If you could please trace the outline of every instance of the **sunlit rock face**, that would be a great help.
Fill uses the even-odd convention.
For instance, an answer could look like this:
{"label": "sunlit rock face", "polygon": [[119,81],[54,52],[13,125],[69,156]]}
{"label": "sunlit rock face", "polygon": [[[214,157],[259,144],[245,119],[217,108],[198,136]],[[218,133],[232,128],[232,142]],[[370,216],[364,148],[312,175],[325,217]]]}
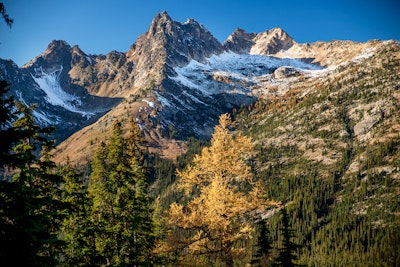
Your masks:
{"label": "sunlit rock face", "polygon": [[265,31],[257,35],[253,40],[256,43],[251,47],[250,54],[259,54],[270,55],[278,53],[280,51],[286,51],[296,43],[293,38],[288,35],[285,31],[280,28],[276,28],[269,30]]}
{"label": "sunlit rock face", "polygon": [[[52,41],[44,52],[20,68],[10,60],[0,60],[0,79],[5,79],[12,84],[10,92],[16,99],[29,105],[34,103],[38,105],[33,115],[41,126],[55,125],[57,129],[55,136],[59,142],[88,125],[98,129],[98,136],[106,132],[114,119],[127,120],[133,118],[139,125],[153,147],[162,147],[159,142],[171,143],[163,139],[165,136],[183,140],[191,136],[208,139],[218,121],[219,115],[255,102],[260,95],[281,95],[289,90],[288,79],[310,75],[316,76],[327,67],[335,67],[345,62],[350,61],[369,49],[379,45],[379,42],[358,43],[341,41],[298,44],[283,29],[277,28],[258,33],[249,33],[241,29],[236,29],[222,44],[202,25],[192,19],[182,22],[173,21],[165,11],[155,16],[147,31],[137,38],[127,52],[112,51],[105,55],[88,55],[76,45],[72,47],[64,41]],[[94,136],[90,129],[85,129],[86,133],[79,138]],[[80,143],[92,143],[87,140]]]}
{"label": "sunlit rock face", "polygon": [[147,32],[140,36],[127,54],[129,60],[134,64],[135,87],[145,87],[150,82],[160,84],[165,77],[166,72],[177,66],[183,66],[187,64],[192,60],[203,61],[214,54],[220,54],[223,50],[222,45],[212,35],[208,30],[193,19],[189,19],[184,23],[173,21],[165,11],[155,16]]}
{"label": "sunlit rock face", "polygon": [[43,127],[48,126],[56,126],[56,131],[53,137],[59,142],[78,130],[87,125],[94,122],[122,100],[119,98],[99,97],[90,94],[87,88],[76,83],[69,73],[76,65],[80,64],[86,67],[93,63],[88,55],[85,59],[88,63],[84,63],[76,58],[76,47],[72,48],[64,41],[52,41],[43,53],[20,68],[13,61],[0,60],[1,69],[0,78],[9,82],[11,85],[9,94],[13,95],[16,100],[29,105],[37,105],[33,113],[38,124]]}
{"label": "sunlit rock face", "polygon": [[[259,77],[271,74],[278,66],[298,64],[293,61],[273,59],[264,55],[287,48],[293,41],[283,30],[275,29],[258,34],[246,32],[240,29],[235,30],[222,45],[203,25],[193,19],[189,19],[183,23],[172,20],[165,11],[155,16],[147,31],[139,37],[126,53],[113,51],[105,55],[88,55],[76,45],[72,47],[64,41],[52,41],[44,52],[20,68],[11,62],[4,61],[2,65],[8,74],[1,75],[12,83],[12,92],[19,100],[28,104],[39,103],[34,115],[41,125],[54,125],[58,128],[56,135],[60,142],[69,135],[94,121],[124,100],[131,102],[133,100],[143,104],[142,98],[151,102],[153,106],[132,111],[130,115],[143,122],[142,128],[147,132],[151,132],[153,128],[168,135],[172,128],[176,138],[184,139],[191,136],[209,139],[220,114],[254,102],[258,97],[252,93],[252,88],[260,85]],[[145,116],[141,113],[147,109],[151,114]],[[260,55],[249,55],[256,52]]]}
{"label": "sunlit rock face", "polygon": [[232,52],[240,54],[245,53],[249,53],[251,48],[255,43],[254,38],[258,35],[255,33],[247,33],[245,30],[238,28],[231,34],[223,44],[225,49]]}

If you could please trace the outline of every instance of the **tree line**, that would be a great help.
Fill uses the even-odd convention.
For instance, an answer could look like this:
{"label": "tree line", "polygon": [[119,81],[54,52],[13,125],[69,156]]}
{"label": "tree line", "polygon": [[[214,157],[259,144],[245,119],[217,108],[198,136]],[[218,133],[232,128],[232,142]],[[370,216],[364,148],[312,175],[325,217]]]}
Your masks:
{"label": "tree line", "polygon": [[[56,166],[50,155],[55,142],[50,138],[54,127],[39,128],[33,117],[34,106],[28,107],[6,96],[9,85],[4,81],[0,81],[0,228],[0,262],[8,266],[242,266],[249,263],[253,266],[297,266],[306,263],[312,266],[396,266],[400,263],[398,208],[396,181],[388,177],[384,171],[378,173],[370,170],[381,165],[389,158],[393,158],[392,165],[398,166],[399,137],[368,146],[359,173],[342,183],[341,179],[350,162],[363,148],[351,145],[340,151],[342,158],[338,163],[324,170],[320,165],[302,158],[296,146],[266,147],[261,144],[254,146],[249,138],[233,132],[234,125],[228,116],[223,115],[209,144],[190,139],[188,153],[171,162],[143,152],[140,147],[142,140],[139,128],[131,121],[128,137],[123,134],[124,125],[117,121],[113,125],[111,139],[99,144],[95,157],[86,170],[77,169],[70,165]],[[271,109],[284,110],[328,101],[342,106],[339,110],[337,120],[347,131],[347,142],[352,144],[352,122],[342,104],[358,98],[368,102],[377,97],[394,92],[389,86],[371,94],[361,80],[351,92],[332,99],[331,92],[359,80],[357,75],[350,79],[331,84],[336,88],[320,88],[323,93],[305,98],[291,97],[287,104],[283,98],[273,103],[258,102],[252,107],[243,107],[238,114],[249,122],[248,113]],[[277,112],[263,124],[241,127],[251,135],[274,132],[280,118]],[[329,148],[339,136],[333,131],[315,131],[322,122],[310,124],[307,128],[308,134],[324,138]],[[396,60],[388,60],[385,68],[379,69],[374,82],[387,85],[392,78],[388,75],[397,65]],[[0,14],[10,28],[13,22],[0,2]],[[286,156],[294,160],[285,163],[278,160]],[[271,216],[271,206],[282,208]],[[282,200],[283,205],[269,199]],[[384,210],[373,208],[384,206]],[[387,196],[380,199],[376,195]],[[387,115],[382,113],[381,120]]]}
{"label": "tree line", "polygon": [[[234,266],[234,262],[244,256],[252,256],[252,251],[240,245],[254,237],[264,211],[279,204],[268,199],[262,184],[254,178],[251,168],[254,146],[250,138],[233,133],[234,124],[228,114],[222,115],[213,135],[210,145],[203,148],[182,170],[177,172],[178,186],[185,198],[181,203],[173,202],[165,212],[160,212],[159,202],[150,196],[150,172],[142,146],[142,133],[134,121],[130,121],[128,135],[124,135],[124,127],[118,120],[114,122],[111,137],[105,142],[99,143],[88,176],[68,163],[64,166],[57,166],[52,160],[51,152],[55,141],[50,139],[55,127],[42,128],[36,124],[33,116],[34,106],[27,106],[6,95],[10,85],[6,82],[0,81],[0,136],[1,140],[0,167],[3,178],[0,182],[0,261],[15,266],[148,266],[189,264],[200,266],[214,264],[225,266]],[[253,258],[253,265],[259,264],[268,251],[261,248]],[[267,238],[264,226],[263,238],[259,238],[258,247],[265,248]],[[283,262],[283,251],[274,263]],[[283,246],[291,249],[290,242]],[[290,258],[291,263],[296,258]]]}

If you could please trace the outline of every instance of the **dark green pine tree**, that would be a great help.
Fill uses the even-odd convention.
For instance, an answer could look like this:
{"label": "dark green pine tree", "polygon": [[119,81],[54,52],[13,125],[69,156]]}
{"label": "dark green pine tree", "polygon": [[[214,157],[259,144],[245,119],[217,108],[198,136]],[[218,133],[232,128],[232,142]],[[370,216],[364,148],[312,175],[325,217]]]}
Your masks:
{"label": "dark green pine tree", "polygon": [[279,249],[279,253],[274,262],[274,266],[292,267],[293,266],[304,266],[294,263],[298,259],[297,255],[297,251],[302,247],[300,245],[296,244],[291,240],[294,236],[293,230],[290,228],[289,217],[286,208],[282,208],[281,212],[282,222],[282,226],[281,231],[283,239],[282,244],[282,248]]}
{"label": "dark green pine tree", "polygon": [[[19,141],[14,143],[12,157],[5,157],[7,166],[16,173],[11,181],[3,183],[2,187],[6,192],[1,194],[5,202],[5,210],[2,210],[2,219],[7,218],[4,233],[6,243],[0,246],[6,249],[2,251],[1,258],[8,263],[10,259],[17,266],[55,266],[61,244],[57,238],[60,220],[59,212],[60,206],[60,195],[58,186],[62,178],[55,173],[55,164],[51,160],[49,151],[54,143],[47,138],[52,128],[42,128],[35,124],[33,114],[34,107],[28,107],[21,103],[15,103],[16,107],[13,118],[17,118],[12,125],[12,132]],[[42,151],[42,159],[37,158],[38,150]]]}
{"label": "dark green pine tree", "polygon": [[4,97],[9,90],[10,85],[5,81],[1,80],[0,83],[0,141],[0,171],[3,175],[5,165],[8,165],[15,160],[15,155],[11,152],[13,147],[19,140],[18,136],[15,134],[15,130],[12,126],[12,124],[14,117],[11,110],[15,107],[13,97]]}
{"label": "dark green pine tree", "polygon": [[270,266],[271,262],[269,255],[272,248],[271,244],[270,234],[265,220],[260,220],[257,224],[257,229],[259,233],[257,240],[257,242],[255,248],[255,252],[253,255],[251,262],[252,266]]}
{"label": "dark green pine tree", "polygon": [[9,84],[5,81],[0,81],[0,159],[0,174],[2,175],[2,179],[0,179],[0,253],[0,262],[9,262],[15,255],[16,244],[18,243],[18,237],[13,233],[15,230],[14,218],[15,202],[15,196],[14,192],[16,189],[16,185],[8,181],[6,175],[9,164],[15,159],[12,152],[12,147],[17,143],[18,139],[14,132],[12,125],[13,118],[12,114],[12,110],[14,107],[14,102],[12,97],[6,97],[5,95],[9,89]]}
{"label": "dark green pine tree", "polygon": [[144,141],[142,137],[142,133],[138,125],[131,119],[130,124],[129,135],[127,139],[127,153],[129,161],[129,165],[132,172],[132,178],[134,179],[135,189],[134,202],[132,208],[134,210],[133,219],[135,221],[135,225],[132,229],[134,232],[135,245],[132,249],[132,254],[134,257],[136,264],[151,266],[155,264],[155,260],[152,256],[151,252],[155,245],[155,235],[156,229],[153,213],[154,212],[151,206],[151,199],[149,195],[149,185],[148,180],[149,172],[144,166],[144,155],[141,146]]}
{"label": "dark green pine tree", "polygon": [[118,252],[119,254],[117,235],[119,231],[115,226],[115,224],[119,224],[115,215],[115,199],[116,195],[115,188],[119,185],[112,179],[111,170],[116,166],[111,166],[108,157],[108,147],[105,143],[101,142],[95,154],[92,166],[93,171],[90,178],[89,189],[90,196],[93,200],[92,213],[92,219],[95,229],[95,237],[96,249],[101,257],[100,260],[99,265],[117,265],[115,257],[119,257]]}
{"label": "dark green pine tree", "polygon": [[63,254],[62,261],[62,266],[95,266],[98,262],[98,257],[95,245],[94,232],[94,227],[90,217],[92,204],[92,200],[88,195],[88,189],[84,179],[80,172],[69,164],[69,160],[63,168],[59,170],[59,174],[65,179],[61,189],[63,193],[62,199],[65,206],[64,210],[65,218],[61,228],[62,238],[65,242],[62,253]]}
{"label": "dark green pine tree", "polygon": [[152,220],[152,213],[149,205],[148,188],[146,173],[142,165],[143,157],[139,154],[140,148],[137,143],[140,139],[132,129],[129,139],[123,138],[121,123],[117,121],[113,126],[111,138],[107,144],[102,143],[96,152],[93,164],[93,170],[89,186],[89,192],[93,199],[93,219],[96,229],[96,247],[103,260],[103,264],[119,266],[130,265],[137,266],[150,265],[149,253],[154,243]]}

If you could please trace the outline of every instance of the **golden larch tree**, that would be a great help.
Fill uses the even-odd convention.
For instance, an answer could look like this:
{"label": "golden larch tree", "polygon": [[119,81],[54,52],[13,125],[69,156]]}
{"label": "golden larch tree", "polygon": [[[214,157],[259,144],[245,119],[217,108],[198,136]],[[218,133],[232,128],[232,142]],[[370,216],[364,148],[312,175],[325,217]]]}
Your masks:
{"label": "golden larch tree", "polygon": [[200,155],[196,155],[192,163],[182,171],[178,171],[179,180],[178,185],[191,200],[184,204],[173,203],[167,212],[168,223],[171,228],[168,243],[170,249],[178,249],[184,252],[182,254],[193,258],[203,254],[208,261],[215,260],[225,262],[225,266],[233,266],[234,259],[244,257],[248,252],[241,248],[239,242],[251,238],[254,230],[254,220],[257,214],[263,212],[269,206],[275,204],[267,199],[261,183],[255,181],[249,163],[254,153],[254,146],[251,139],[233,132],[234,124],[227,113],[220,116],[219,125],[215,127],[210,146],[203,149]]}

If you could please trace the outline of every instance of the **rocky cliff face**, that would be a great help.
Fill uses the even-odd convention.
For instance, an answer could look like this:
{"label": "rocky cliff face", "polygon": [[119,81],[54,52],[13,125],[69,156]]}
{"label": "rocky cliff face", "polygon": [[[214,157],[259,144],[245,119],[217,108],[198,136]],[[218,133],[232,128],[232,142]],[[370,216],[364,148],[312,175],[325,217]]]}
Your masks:
{"label": "rocky cliff face", "polygon": [[305,61],[319,64],[324,67],[335,67],[352,60],[361,54],[368,54],[378,47],[382,45],[381,41],[374,40],[363,43],[348,41],[336,41],[324,42],[306,43],[302,44],[296,43],[286,50],[279,51],[273,55],[277,57],[288,58],[286,57],[303,59]]}
{"label": "rocky cliff face", "polygon": [[193,19],[189,19],[184,23],[174,21],[164,12],[155,16],[147,32],[141,35],[126,53],[113,51],[105,55],[88,55],[77,46],[72,47],[64,41],[53,41],[43,53],[19,69],[12,61],[0,61],[0,78],[12,83],[12,93],[19,100],[28,104],[39,103],[35,116],[38,122],[44,125],[52,124],[57,126],[57,140],[62,141],[70,134],[77,132],[60,145],[56,156],[59,162],[67,156],[75,157],[76,163],[90,157],[96,147],[96,143],[106,137],[109,128],[115,119],[126,121],[133,117],[143,130],[150,149],[154,152],[163,153],[168,157],[171,153],[179,154],[184,148],[180,142],[171,139],[183,140],[191,136],[209,139],[220,114],[252,103],[261,95],[281,95],[289,90],[288,80],[309,75],[318,75],[318,71],[323,71],[321,66],[335,66],[349,60],[358,60],[356,55],[363,55],[381,43],[374,42],[360,44],[349,42],[298,44],[285,32],[278,28],[257,34],[238,29],[233,32],[222,45],[208,30]]}
{"label": "rocky cliff face", "polygon": [[183,82],[181,73],[178,71],[192,62],[205,64],[210,57],[221,54],[225,49],[208,30],[193,19],[189,19],[184,23],[173,21],[165,11],[157,15],[153,20],[147,32],[140,36],[127,54],[128,60],[132,62],[134,66],[135,87],[144,92],[146,96],[153,100],[158,110],[159,124],[166,133],[173,131],[175,137],[183,139],[189,136],[208,138],[211,134],[219,115],[243,104],[254,102],[254,97],[243,94],[237,95],[225,92],[231,88],[222,89],[206,92],[211,88],[200,90],[196,89]]}
{"label": "rocky cliff face", "polygon": [[127,54],[128,58],[134,64],[135,87],[146,87],[149,83],[154,84],[160,84],[167,74],[171,74],[171,68],[178,66],[183,66],[188,64],[192,59],[201,62],[212,55],[221,53],[223,49],[221,45],[216,38],[214,38],[210,32],[193,19],[189,19],[184,23],[180,23],[172,20],[165,11],[155,16],[147,32],[140,36]]}
{"label": "rocky cliff face", "polygon": [[257,35],[254,39],[255,44],[251,47],[250,54],[257,54],[270,55],[278,53],[279,51],[286,50],[293,46],[296,43],[293,38],[289,36],[286,32],[279,28],[273,28],[275,29],[268,30]]}
{"label": "rocky cliff face", "polygon": [[68,73],[74,65],[73,49],[65,41],[53,41],[49,45],[45,52],[20,68],[16,64],[11,61],[0,60],[0,79],[8,81],[11,85],[10,93],[19,101],[28,105],[37,104],[34,114],[35,118],[41,126],[55,125],[57,129],[54,137],[59,141],[63,140],[73,133],[79,130],[84,126],[94,122],[114,106],[122,100],[117,98],[98,97],[89,94],[86,88],[75,83]]}
{"label": "rocky cliff face", "polygon": [[245,30],[238,28],[227,38],[223,44],[225,49],[239,54],[248,53],[250,52],[250,48],[255,44],[254,38],[258,35],[255,33],[247,33]]}
{"label": "rocky cliff face", "polygon": [[111,52],[106,55],[101,55],[95,56],[91,55],[87,55],[76,46],[72,47],[72,53],[71,70],[69,71],[69,75],[73,83],[86,88],[90,94],[99,96],[116,97],[123,97],[126,92],[126,88],[133,87],[134,77],[132,72],[133,68],[133,63],[127,61],[125,53],[114,51]]}
{"label": "rocky cliff face", "polygon": [[275,28],[270,30],[265,31],[258,34],[254,33],[248,33],[241,29],[236,29],[227,39],[224,43],[225,49],[239,54],[247,53],[261,55],[272,55],[277,53],[281,51],[285,51],[291,47],[296,43],[293,38],[288,35],[285,31],[279,28]]}

